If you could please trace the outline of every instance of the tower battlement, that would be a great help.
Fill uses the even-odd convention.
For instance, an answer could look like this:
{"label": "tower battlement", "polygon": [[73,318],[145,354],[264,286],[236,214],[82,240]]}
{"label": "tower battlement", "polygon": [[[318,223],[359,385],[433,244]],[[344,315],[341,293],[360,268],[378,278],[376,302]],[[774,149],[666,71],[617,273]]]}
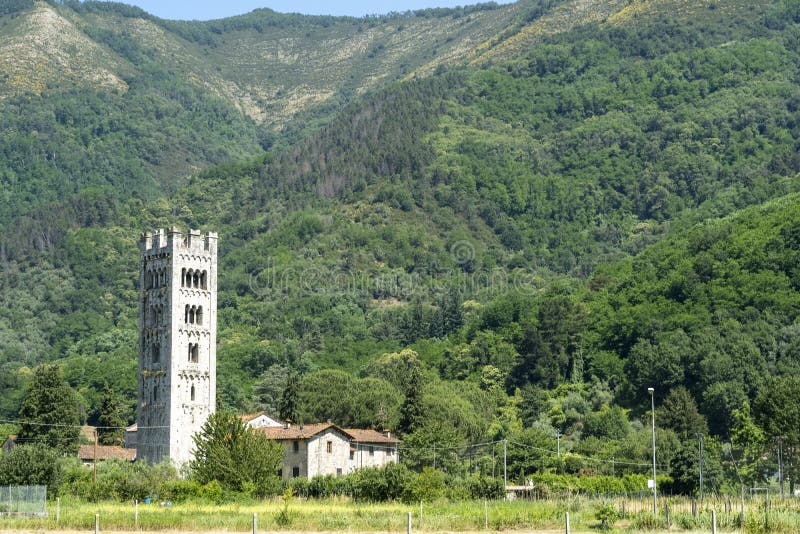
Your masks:
{"label": "tower battlement", "polygon": [[190,252],[216,254],[216,248],[218,237],[217,232],[211,232],[201,233],[200,230],[190,229],[185,235],[178,227],[172,227],[166,231],[160,228],[154,232],[146,232],[141,235],[139,245],[143,255],[161,254],[179,250],[184,250]]}

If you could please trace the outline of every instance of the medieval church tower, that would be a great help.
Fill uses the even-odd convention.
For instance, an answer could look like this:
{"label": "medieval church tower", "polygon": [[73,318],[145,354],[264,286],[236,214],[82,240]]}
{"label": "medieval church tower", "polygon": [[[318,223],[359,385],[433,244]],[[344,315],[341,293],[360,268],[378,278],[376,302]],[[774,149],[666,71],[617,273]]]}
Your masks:
{"label": "medieval church tower", "polygon": [[153,463],[168,458],[179,467],[191,460],[194,445],[192,439],[215,409],[216,387],[216,321],[217,234],[212,232],[202,235],[194,229],[185,236],[175,227],[165,234],[163,230],[142,235],[140,242],[141,260],[140,280],[139,349],[137,459]]}

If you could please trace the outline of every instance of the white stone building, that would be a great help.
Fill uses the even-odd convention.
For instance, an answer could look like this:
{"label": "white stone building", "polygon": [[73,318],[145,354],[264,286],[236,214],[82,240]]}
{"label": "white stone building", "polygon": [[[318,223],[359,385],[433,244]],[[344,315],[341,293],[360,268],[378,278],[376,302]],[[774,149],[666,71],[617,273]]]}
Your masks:
{"label": "white stone building", "polygon": [[283,445],[285,454],[279,474],[284,479],[299,477],[311,478],[317,475],[327,475],[342,476],[363,467],[379,467],[398,461],[398,440],[387,433],[383,434],[373,430],[351,429],[342,429],[332,423],[318,423],[306,425],[285,424],[280,426],[271,426],[257,427],[269,438],[277,441]]}
{"label": "white stone building", "polygon": [[217,234],[212,232],[202,235],[195,229],[185,235],[173,227],[166,233],[162,230],[144,234],[140,241],[141,262],[140,281],[140,332],[137,431],[137,458],[153,463],[169,458],[179,466],[191,460],[193,446],[192,435],[200,430],[210,414],[215,410],[216,384],[216,330]]}

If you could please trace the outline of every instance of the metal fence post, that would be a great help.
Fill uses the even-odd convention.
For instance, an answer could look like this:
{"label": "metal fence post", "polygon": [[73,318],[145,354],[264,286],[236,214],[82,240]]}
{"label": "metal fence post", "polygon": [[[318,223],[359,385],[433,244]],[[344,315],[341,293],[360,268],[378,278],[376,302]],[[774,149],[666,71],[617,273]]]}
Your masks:
{"label": "metal fence post", "polygon": [[95,534],[99,534],[100,529],[99,524],[99,520],[100,516],[99,514],[95,514]]}
{"label": "metal fence post", "polygon": [[407,534],[412,534],[412,516],[411,512],[407,512]]}
{"label": "metal fence post", "polygon": [[565,529],[566,534],[570,534],[571,533],[570,524],[570,519],[569,512],[566,512],[565,517],[565,523],[566,531]]}

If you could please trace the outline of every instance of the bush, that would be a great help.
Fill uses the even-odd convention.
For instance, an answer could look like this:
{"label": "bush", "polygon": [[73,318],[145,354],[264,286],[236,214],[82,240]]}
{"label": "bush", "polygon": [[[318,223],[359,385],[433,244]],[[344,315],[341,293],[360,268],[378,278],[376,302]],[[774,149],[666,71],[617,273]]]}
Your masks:
{"label": "bush", "polygon": [[619,514],[615,507],[610,503],[603,503],[595,510],[595,518],[601,522],[600,528],[606,530],[612,528],[614,524],[619,518]]}
{"label": "bush", "polygon": [[43,444],[32,444],[28,445],[18,445],[10,452],[0,457],[0,485],[43,485],[48,487],[48,493],[55,493],[60,484],[61,468],[57,454],[50,448]]}
{"label": "bush", "polygon": [[429,502],[434,501],[442,497],[445,491],[444,474],[440,471],[427,467],[420,474],[414,477],[406,487],[403,494],[403,501],[412,503],[417,502]]}
{"label": "bush", "polygon": [[162,483],[159,489],[159,495],[161,499],[177,503],[183,502],[187,500],[201,496],[201,487],[196,481],[190,480],[169,480]]}
{"label": "bush", "polygon": [[357,500],[376,502],[400,499],[405,491],[408,484],[414,476],[404,464],[393,463],[381,468],[369,468],[361,469],[349,476],[352,480],[353,494]]}
{"label": "bush", "polygon": [[501,499],[505,497],[505,489],[502,479],[482,476],[471,477],[467,482],[469,487],[470,497],[474,499]]}
{"label": "bush", "polygon": [[76,459],[71,459],[64,462],[64,471],[63,482],[60,488],[60,493],[73,495],[94,502],[102,500],[117,500],[121,501],[136,500],[143,500],[148,496],[153,497],[157,495],[167,483],[177,480],[177,471],[168,463],[163,463],[152,466],[142,463],[131,463],[116,459],[99,462],[97,466],[97,483],[93,482],[92,471],[84,466]]}
{"label": "bush", "polygon": [[223,494],[223,490],[222,486],[218,480],[213,480],[201,486],[199,490],[199,497],[209,500],[213,502],[220,502],[222,498]]}

